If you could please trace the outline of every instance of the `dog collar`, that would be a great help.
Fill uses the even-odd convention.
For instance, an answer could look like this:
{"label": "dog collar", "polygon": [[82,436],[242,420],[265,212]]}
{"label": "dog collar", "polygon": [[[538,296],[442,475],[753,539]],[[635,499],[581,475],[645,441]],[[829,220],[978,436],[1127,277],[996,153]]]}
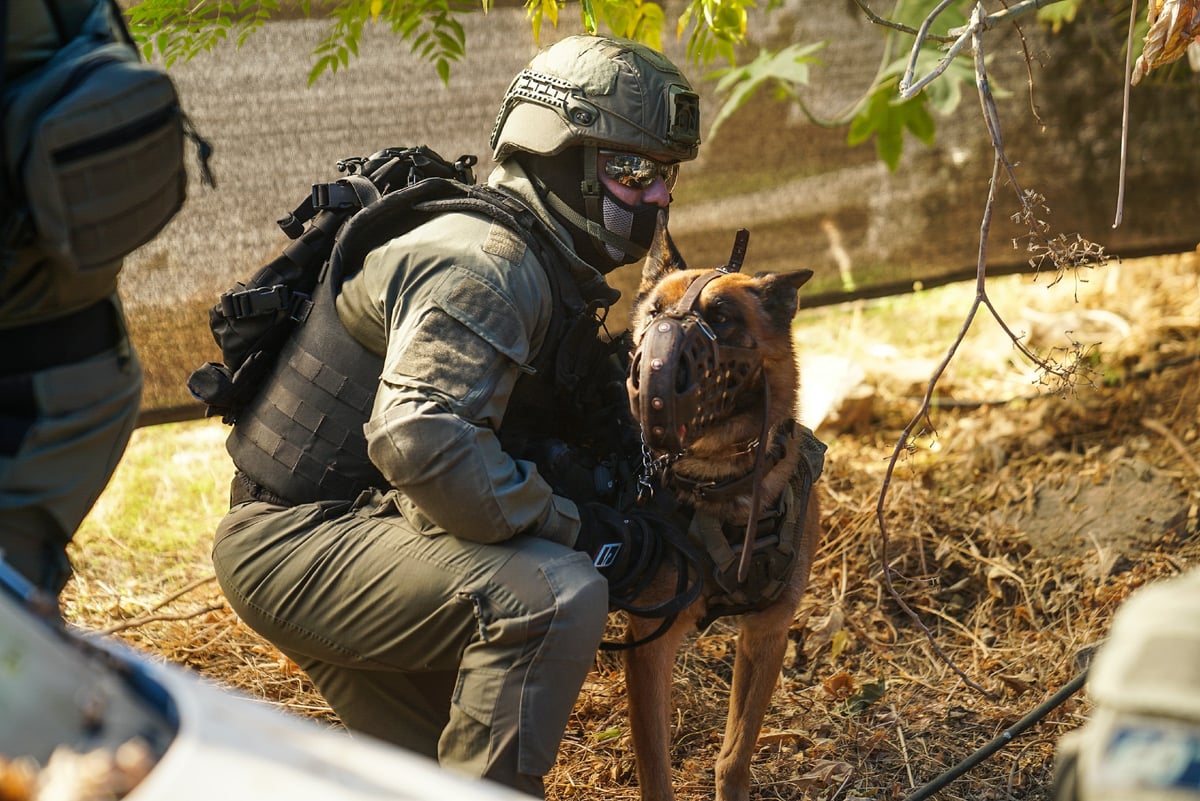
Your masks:
{"label": "dog collar", "polygon": [[[752,486],[753,482],[759,478],[759,472],[753,465],[749,470],[741,474],[717,480],[693,479],[673,469],[671,473],[671,482],[678,490],[688,492],[697,500],[716,501],[746,493]],[[796,420],[789,418],[776,425],[764,455],[761,470],[764,475],[786,456],[788,441],[794,437],[796,428]],[[762,443],[757,439],[750,443],[746,452],[752,452],[756,448],[762,447]]]}

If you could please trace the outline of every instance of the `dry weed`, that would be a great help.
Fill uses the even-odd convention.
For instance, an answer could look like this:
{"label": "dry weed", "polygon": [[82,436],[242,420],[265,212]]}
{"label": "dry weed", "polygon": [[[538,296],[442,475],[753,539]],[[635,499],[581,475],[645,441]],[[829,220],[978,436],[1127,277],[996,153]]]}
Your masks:
{"label": "dry weed", "polygon": [[[812,586],[793,623],[790,649],[752,767],[756,799],[902,799],[1001,733],[1078,673],[1105,633],[1114,610],[1134,589],[1195,565],[1200,549],[1197,527],[1200,383],[1196,318],[1175,316],[1180,291],[1161,275],[1154,289],[1174,296],[1156,316],[1152,299],[1128,298],[1141,311],[1138,352],[1108,372],[1107,382],[1069,398],[1043,398],[1002,405],[935,409],[937,435],[904,455],[886,502],[893,584],[953,662],[990,694],[983,695],[964,686],[884,588],[876,507],[885,461],[916,402],[898,396],[880,400],[866,429],[825,435],[831,447],[821,485],[827,534],[812,575]],[[100,584],[76,580],[66,599],[74,623],[108,630],[134,645],[288,709],[334,723],[333,715],[297,667],[240,623],[202,572],[173,596],[113,604]],[[619,655],[602,651],[574,710],[557,765],[548,779],[549,799],[638,799]],[[673,757],[678,798],[693,801],[711,797],[712,760],[720,744],[736,642],[732,623],[722,620],[696,635],[681,653],[674,681]],[[1076,694],[1023,736],[938,794],[939,800],[1048,798],[1055,742],[1089,712],[1085,694]],[[1194,297],[1195,258],[1175,270]],[[614,619],[608,636],[619,638],[619,620]],[[1152,502],[1150,512],[1128,499]]]}

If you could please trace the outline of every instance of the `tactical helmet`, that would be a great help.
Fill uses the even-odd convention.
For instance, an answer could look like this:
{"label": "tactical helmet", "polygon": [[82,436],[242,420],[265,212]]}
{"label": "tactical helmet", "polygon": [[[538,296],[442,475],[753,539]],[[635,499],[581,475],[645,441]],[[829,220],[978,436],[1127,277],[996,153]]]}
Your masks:
{"label": "tactical helmet", "polygon": [[571,146],[590,146],[642,154],[667,163],[695,159],[699,143],[699,98],[678,68],[661,53],[631,40],[605,36],[577,35],[566,38],[539,53],[514,79],[505,96],[491,136],[494,159],[499,163],[518,150],[549,157]]}
{"label": "tactical helmet", "polygon": [[668,165],[695,158],[699,143],[699,98],[681,72],[664,55],[634,41],[612,37],[578,35],[567,38],[539,53],[508,87],[490,139],[497,163],[513,157],[520,161],[555,216],[571,228],[577,255],[604,273],[645,256],[656,228],[666,220],[666,210],[643,203],[631,207],[618,199],[602,184],[597,168],[599,150],[638,154]]}

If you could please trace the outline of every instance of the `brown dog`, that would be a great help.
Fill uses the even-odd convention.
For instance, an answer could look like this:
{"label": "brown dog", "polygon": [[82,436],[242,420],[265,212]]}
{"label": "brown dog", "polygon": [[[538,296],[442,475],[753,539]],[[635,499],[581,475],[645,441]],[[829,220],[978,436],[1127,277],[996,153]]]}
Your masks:
{"label": "brown dog", "polygon": [[[642,472],[654,474],[664,490],[695,513],[688,538],[701,550],[704,586],[701,597],[682,612],[661,636],[652,637],[661,621],[631,614],[627,640],[653,639],[624,651],[630,715],[641,797],[646,801],[668,801],[673,798],[670,757],[671,679],[677,650],[691,628],[719,616],[741,614],[727,726],[715,770],[718,801],[745,801],[749,795],[749,767],[768,704],[781,672],[790,623],[805,588],[821,530],[814,484],[821,471],[824,446],[795,422],[799,375],[791,328],[797,308],[797,289],[811,277],[811,271],[750,276],[736,272],[741,263],[737,245],[728,271],[688,270],[665,232],[648,257],[633,309],[632,331],[636,348],[629,378],[630,400],[650,455]],[[679,590],[674,569],[665,567],[644,600],[656,602]]]}

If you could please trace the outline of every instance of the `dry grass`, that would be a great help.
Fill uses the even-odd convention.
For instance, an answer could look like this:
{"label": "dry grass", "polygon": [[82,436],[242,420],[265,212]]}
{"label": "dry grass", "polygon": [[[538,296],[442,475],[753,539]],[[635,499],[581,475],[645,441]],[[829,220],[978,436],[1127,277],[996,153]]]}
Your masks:
{"label": "dry grass", "polygon": [[[994,283],[998,305],[1039,310],[1100,308],[1119,313],[1134,326],[1124,341],[1093,352],[1094,384],[1062,397],[940,408],[900,458],[883,509],[890,538],[887,555],[897,593],[931,631],[934,642],[987,696],[967,687],[888,592],[883,575],[883,543],[876,515],[882,481],[899,433],[915,411],[921,372],[902,368],[936,359],[949,343],[945,324],[961,313],[969,288],[890,301],[883,313],[846,309],[806,315],[798,333],[811,350],[854,353],[862,359],[875,394],[869,415],[822,433],[831,446],[822,485],[826,537],[815,566],[812,586],[794,621],[788,655],[752,768],[757,799],[899,799],[974,752],[1072,678],[1105,633],[1114,610],[1135,588],[1186,569],[1200,557],[1196,512],[1200,474],[1199,259],[1196,254],[1115,266],[1116,276],[1054,302],[1022,278]],[[214,481],[204,506],[211,519],[193,524],[190,542],[152,557],[153,571],[103,556],[102,542],[121,538],[117,493],[146,493],[168,481],[184,448],[171,458],[140,466],[137,483],[122,471],[78,539],[74,555],[81,572],[65,597],[70,619],[83,626],[110,630],[126,641],[289,709],[330,721],[334,718],[293,664],[239,623],[208,576],[207,547],[225,489]],[[601,653],[573,714],[548,790],[550,799],[638,798],[618,656]],[[731,621],[718,621],[682,651],[675,680],[674,779],[681,801],[711,798],[712,759],[719,746],[735,644]],[[1055,740],[1087,716],[1087,700],[1080,693],[1055,710],[1039,725],[940,793],[939,799],[1046,799]],[[998,401],[1037,390],[1022,365],[1011,364],[1011,349],[986,332],[972,337],[940,392],[941,399]],[[215,476],[226,470],[216,422],[181,424]],[[142,429],[131,455],[165,433]],[[873,361],[875,342],[900,349]]]}

